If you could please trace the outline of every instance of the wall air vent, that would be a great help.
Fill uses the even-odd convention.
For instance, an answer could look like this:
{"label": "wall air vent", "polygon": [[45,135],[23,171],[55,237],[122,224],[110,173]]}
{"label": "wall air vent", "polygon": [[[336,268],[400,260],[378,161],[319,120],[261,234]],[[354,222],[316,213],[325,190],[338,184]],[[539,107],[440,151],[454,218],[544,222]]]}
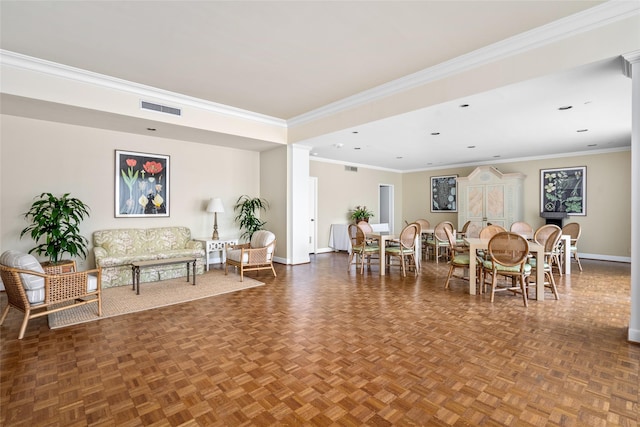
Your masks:
{"label": "wall air vent", "polygon": [[173,107],[162,105],[156,103],[152,103],[147,101],[141,101],[141,108],[147,110],[165,113],[177,116],[181,116],[181,109]]}
{"label": "wall air vent", "polygon": [[358,168],[353,166],[345,166],[345,171],[354,172],[358,172]]}

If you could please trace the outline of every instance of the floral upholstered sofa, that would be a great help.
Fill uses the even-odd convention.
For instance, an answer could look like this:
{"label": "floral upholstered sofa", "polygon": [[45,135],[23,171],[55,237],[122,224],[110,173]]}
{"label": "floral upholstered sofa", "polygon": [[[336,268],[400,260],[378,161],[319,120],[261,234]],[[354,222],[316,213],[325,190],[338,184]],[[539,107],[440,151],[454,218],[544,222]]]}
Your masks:
{"label": "floral upholstered sofa", "polygon": [[[176,227],[117,229],[95,231],[93,235],[94,253],[96,266],[102,268],[102,288],[132,284],[131,262],[194,256],[196,260],[196,274],[204,274],[204,246],[202,242],[192,240],[189,227]],[[140,269],[140,282],[149,282],[186,276],[187,272],[185,264],[178,263],[152,267],[148,267]]]}

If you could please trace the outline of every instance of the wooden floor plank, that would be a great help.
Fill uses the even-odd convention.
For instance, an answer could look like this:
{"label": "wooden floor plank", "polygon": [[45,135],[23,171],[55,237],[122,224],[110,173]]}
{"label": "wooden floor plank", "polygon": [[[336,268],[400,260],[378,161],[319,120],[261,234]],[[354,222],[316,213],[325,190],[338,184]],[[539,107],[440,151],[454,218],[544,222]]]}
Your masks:
{"label": "wooden floor plank", "polygon": [[[561,300],[532,301],[526,309],[519,298],[503,292],[491,304],[487,295],[468,295],[466,282],[454,278],[448,291],[443,287],[448,267],[445,263],[424,262],[419,276],[402,278],[395,270],[380,278],[376,265],[362,275],[345,269],[348,257],[343,253],[314,255],[312,263],[293,267],[278,265],[276,279],[265,272],[248,274],[266,282],[266,286],[56,330],[48,329],[46,317],[30,321],[24,340],[16,340],[22,315],[12,310],[1,329],[0,425],[15,426],[142,426],[269,426],[273,425],[346,426],[428,425],[433,426],[637,426],[640,421],[640,346],[626,341],[629,312],[630,272],[629,264],[582,260],[584,271],[556,278]],[[0,308],[7,302],[1,293]]]}

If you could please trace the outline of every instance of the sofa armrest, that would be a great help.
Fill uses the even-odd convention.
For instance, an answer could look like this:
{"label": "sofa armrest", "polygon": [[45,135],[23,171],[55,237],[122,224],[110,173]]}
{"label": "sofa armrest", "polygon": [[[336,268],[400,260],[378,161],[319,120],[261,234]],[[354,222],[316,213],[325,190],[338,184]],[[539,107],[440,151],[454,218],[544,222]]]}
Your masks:
{"label": "sofa armrest", "polygon": [[191,240],[187,242],[185,246],[186,249],[205,249],[203,243],[200,241],[195,240]]}
{"label": "sofa armrest", "polygon": [[94,247],[93,250],[95,259],[97,260],[97,259],[105,257],[108,255],[107,250],[102,247]]}

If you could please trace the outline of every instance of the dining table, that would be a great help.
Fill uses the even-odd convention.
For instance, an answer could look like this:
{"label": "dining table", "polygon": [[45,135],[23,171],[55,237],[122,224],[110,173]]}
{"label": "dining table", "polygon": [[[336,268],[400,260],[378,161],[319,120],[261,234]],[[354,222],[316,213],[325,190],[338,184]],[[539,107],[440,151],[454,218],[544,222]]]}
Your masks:
{"label": "dining table", "polygon": [[[385,273],[386,267],[385,262],[386,256],[386,246],[388,241],[400,239],[398,235],[383,232],[379,233],[373,232],[375,233],[368,233],[364,236],[370,240],[374,240],[378,243],[379,247],[380,267],[380,275],[385,277],[386,271]],[[416,258],[416,262],[418,262],[420,254],[420,235],[416,236],[415,254]]]}
{"label": "dining table", "polygon": [[[469,246],[470,254],[469,261],[469,294],[476,295],[476,280],[477,258],[475,255],[479,249],[480,250],[487,251],[490,238],[476,238],[466,237],[462,240]],[[545,296],[544,275],[544,268],[537,268],[535,281],[536,285],[536,299],[539,301],[543,301]],[[544,265],[544,246],[534,242],[529,242],[529,251],[534,255],[537,265],[541,266]]]}

